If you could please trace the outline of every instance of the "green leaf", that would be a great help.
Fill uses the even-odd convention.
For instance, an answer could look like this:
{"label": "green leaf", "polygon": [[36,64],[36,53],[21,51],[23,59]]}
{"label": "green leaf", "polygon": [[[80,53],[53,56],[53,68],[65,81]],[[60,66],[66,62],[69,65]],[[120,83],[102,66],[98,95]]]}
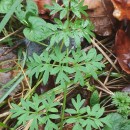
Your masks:
{"label": "green leaf", "polygon": [[45,5],[45,7],[49,9],[50,11],[51,9],[50,15],[51,15],[55,14],[63,9],[58,3],[53,3],[53,5],[52,6],[48,5]]}
{"label": "green leaf", "polygon": [[70,74],[74,73],[75,71],[72,67],[64,66],[62,67],[64,71]]}
{"label": "green leaf", "polygon": [[[106,119],[103,119],[106,125],[108,125],[109,126],[107,126],[102,130],[118,130],[116,129],[121,130],[129,130],[130,126],[130,121],[129,120],[125,118],[121,115],[117,113],[112,113],[107,116],[110,116]],[[108,124],[107,124],[108,122],[112,125],[111,126]]]}
{"label": "green leaf", "polygon": [[76,114],[77,112],[73,109],[65,109],[65,113],[66,112],[70,114]]}
{"label": "green leaf", "polygon": [[102,54],[98,54],[95,60],[97,61],[101,61],[103,59],[103,55]]}
{"label": "green leaf", "polygon": [[50,44],[48,48],[52,47],[54,45],[56,41],[56,37],[57,36],[53,35],[50,40]]}
{"label": "green leaf", "polygon": [[[19,0],[15,0],[15,1],[8,12],[7,13],[2,20],[0,24],[0,34],[1,32],[9,20],[10,18],[13,14],[18,6],[22,1],[22,0],[17,1]],[[3,2],[3,4],[4,4],[4,3]],[[2,4],[2,6],[3,6],[3,5]]]}
{"label": "green leaf", "polygon": [[92,62],[93,66],[94,66],[98,69],[102,70],[103,67],[105,67],[104,64],[103,64],[99,62]]}
{"label": "green leaf", "polygon": [[51,70],[51,74],[55,74],[54,75],[58,73],[60,71],[60,67],[58,67],[60,66],[56,67]]}
{"label": "green leaf", "polygon": [[31,124],[30,129],[31,130],[38,130],[38,121],[36,117],[35,116]]}
{"label": "green leaf", "polygon": [[64,42],[66,47],[68,47],[70,43],[70,39],[66,33],[64,33]]}
{"label": "green leaf", "polygon": [[63,3],[65,7],[69,7],[69,1],[65,0],[63,0]]}
{"label": "green leaf", "polygon": [[103,127],[103,126],[102,122],[98,119],[94,119],[94,121],[98,128],[99,127]]}
{"label": "green leaf", "polygon": [[76,118],[70,118],[68,119],[64,122],[71,124],[71,123],[75,123],[76,122]]}
{"label": "green leaf", "polygon": [[35,53],[33,53],[33,57],[36,63],[37,62],[39,64],[43,63],[42,62],[40,57]]}
{"label": "green leaf", "polygon": [[61,82],[62,83],[63,82],[64,84],[64,81],[68,82],[69,84],[70,80],[67,74],[65,73],[61,70],[60,69],[60,73],[59,71],[57,78],[56,79],[56,84]]}
{"label": "green leaf", "polygon": [[58,115],[54,114],[50,114],[49,117],[51,119],[59,119],[61,117]]}
{"label": "green leaf", "polygon": [[96,71],[97,70],[95,70],[93,65],[88,63],[87,65],[86,63],[86,70],[88,74],[91,74],[97,81],[98,77]]}
{"label": "green leaf", "polygon": [[59,111],[58,110],[57,108],[56,108],[50,108],[49,111],[54,113]]}
{"label": "green leaf", "polygon": [[98,91],[96,89],[92,94],[90,98],[90,105],[93,106],[96,104],[98,104],[100,100],[99,97]]}
{"label": "green leaf", "polygon": [[28,24],[26,20],[26,14],[27,12],[21,9],[25,7],[21,4],[16,8],[15,13],[17,17],[20,21],[22,23],[25,25],[27,25]]}
{"label": "green leaf", "polygon": [[94,121],[91,119],[87,119],[86,121],[85,119],[83,126],[86,126],[86,130],[89,129],[95,128],[96,130],[98,128]]}
{"label": "green leaf", "polygon": [[[27,98],[27,100],[21,99],[21,106],[15,105],[17,104],[12,104],[13,108],[12,107],[11,111],[13,115],[10,117],[12,118],[16,118],[17,116],[18,120],[17,124],[20,125],[20,124],[25,125],[25,123],[26,123],[31,120],[33,121],[30,127],[31,130],[35,130],[36,129],[38,130],[38,127],[41,122],[42,124],[46,126],[48,123],[48,122],[52,124],[50,125],[52,126],[48,126],[46,127],[56,128],[57,130],[57,125],[52,123],[51,120],[52,119],[58,119],[61,117],[57,114],[58,112],[57,108],[55,108],[58,104],[59,106],[59,102],[54,102],[55,96],[53,92],[52,95],[41,100],[39,96],[36,93],[33,97],[32,95],[32,99],[30,102]],[[51,112],[55,114],[51,114],[48,112]],[[43,111],[45,112],[40,112]]]}
{"label": "green leaf", "polygon": [[26,3],[26,8],[24,5],[20,4],[16,9],[15,13],[17,17],[20,21],[21,22],[26,25],[30,24],[27,22],[29,22],[28,19],[30,16],[38,16],[38,8],[36,4],[37,3],[31,0],[27,0]]}
{"label": "green leaf", "polygon": [[103,115],[104,111],[104,108],[103,107],[99,109],[95,116],[97,117],[95,118],[99,118]]}
{"label": "green leaf", "polygon": [[32,16],[30,17],[29,17],[28,21],[30,22],[30,26],[29,27],[24,29],[23,32],[26,37],[27,38],[32,41],[38,41],[36,42],[41,41],[46,38],[45,34],[45,30],[46,22],[42,19],[38,17]]}
{"label": "green leaf", "polygon": [[56,124],[54,123],[49,119],[48,120],[45,126],[45,130],[55,130],[53,129],[58,130],[58,128]]}
{"label": "green leaf", "polygon": [[79,93],[76,98],[77,100],[77,101],[72,98],[72,100],[71,100],[73,105],[75,108],[78,114],[80,110],[85,101],[84,99],[82,100],[81,101],[81,97]]}
{"label": "green leaf", "polygon": [[86,57],[86,61],[89,61],[93,59],[93,57],[94,59],[97,54],[96,50],[97,49],[93,48],[89,50]]}
{"label": "green leaf", "polygon": [[15,0],[1,0],[0,3],[0,13],[7,13],[9,11]]}
{"label": "green leaf", "polygon": [[37,16],[38,14],[38,8],[36,2],[35,2],[31,0],[27,0],[27,3],[26,12],[30,12]]}
{"label": "green leaf", "polygon": [[112,127],[111,123],[112,125],[110,118],[111,120],[111,115],[107,115],[106,117],[100,118],[100,121],[105,124],[109,127],[111,128]]}
{"label": "green leaf", "polygon": [[87,109],[88,108],[84,107],[80,109],[79,112],[81,114],[83,114],[87,112]]}
{"label": "green leaf", "polygon": [[92,109],[92,115],[93,113],[94,117],[100,108],[100,105],[98,104],[97,104],[93,106]]}
{"label": "green leaf", "polygon": [[91,127],[97,129],[98,128],[94,120],[90,119],[87,119],[87,123],[88,121],[87,125],[90,124],[91,124]]}
{"label": "green leaf", "polygon": [[75,124],[72,130],[83,130],[83,129],[79,123],[76,123],[76,126]]}
{"label": "green leaf", "polygon": [[91,125],[89,123],[86,127],[86,130],[92,130]]}
{"label": "green leaf", "polygon": [[51,68],[51,66],[47,64],[45,65],[44,66],[45,70],[43,76],[43,84],[46,85],[48,81]]}
{"label": "green leaf", "polygon": [[117,110],[118,112],[127,117],[130,111],[130,106],[129,108],[130,104],[130,96],[129,98],[128,93],[120,92],[116,92],[112,97],[113,101],[111,102],[116,105],[114,106],[117,106],[118,109]]}
{"label": "green leaf", "polygon": [[75,83],[80,82],[80,85],[83,86],[84,86],[84,79],[83,75],[79,70],[75,70],[76,72],[74,80]]}
{"label": "green leaf", "polygon": [[67,9],[65,7],[60,13],[60,19],[63,19],[67,14]]}
{"label": "green leaf", "polygon": [[0,123],[0,128],[7,128],[9,127],[5,124],[1,122]]}
{"label": "green leaf", "polygon": [[88,33],[84,32],[83,36],[84,36],[89,43],[91,43],[91,38]]}
{"label": "green leaf", "polygon": [[79,11],[74,8],[72,8],[72,12],[79,18],[81,18],[81,15]]}
{"label": "green leaf", "polygon": [[78,32],[75,32],[73,33],[76,44],[78,47],[80,45],[81,41],[80,37]]}
{"label": "green leaf", "polygon": [[91,111],[90,106],[87,106],[87,112],[90,116],[91,115]]}

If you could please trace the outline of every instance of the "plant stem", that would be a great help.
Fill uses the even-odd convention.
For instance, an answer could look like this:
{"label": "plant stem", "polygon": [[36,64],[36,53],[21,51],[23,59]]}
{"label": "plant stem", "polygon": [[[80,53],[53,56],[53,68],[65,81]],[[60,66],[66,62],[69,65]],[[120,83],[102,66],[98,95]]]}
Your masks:
{"label": "plant stem", "polygon": [[67,84],[64,88],[64,95],[63,104],[62,111],[61,115],[62,113],[61,117],[60,130],[62,130],[64,118],[64,113],[66,105],[66,101],[67,89]]}

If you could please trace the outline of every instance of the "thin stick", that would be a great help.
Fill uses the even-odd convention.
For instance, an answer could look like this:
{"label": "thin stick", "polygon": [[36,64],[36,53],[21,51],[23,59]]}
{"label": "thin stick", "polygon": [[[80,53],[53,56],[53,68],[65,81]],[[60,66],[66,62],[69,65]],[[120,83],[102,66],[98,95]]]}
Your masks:
{"label": "thin stick", "polygon": [[[104,83],[106,86],[106,82],[107,83],[110,76],[111,71],[112,73],[113,67],[111,67],[105,80]],[[115,65],[117,62],[117,58],[114,63]]]}
{"label": "thin stick", "polygon": [[7,112],[0,114],[0,118],[4,117],[10,114],[10,112]]}
{"label": "thin stick", "polygon": [[94,39],[91,39],[92,44],[100,51],[111,64],[113,67],[114,69],[115,67],[115,70],[119,73],[120,72],[112,61],[107,55],[101,48],[95,41]]}
{"label": "thin stick", "polygon": [[13,35],[17,33],[23,29],[23,27],[20,28],[14,32],[9,34],[9,35],[6,36],[0,39],[0,42]]}

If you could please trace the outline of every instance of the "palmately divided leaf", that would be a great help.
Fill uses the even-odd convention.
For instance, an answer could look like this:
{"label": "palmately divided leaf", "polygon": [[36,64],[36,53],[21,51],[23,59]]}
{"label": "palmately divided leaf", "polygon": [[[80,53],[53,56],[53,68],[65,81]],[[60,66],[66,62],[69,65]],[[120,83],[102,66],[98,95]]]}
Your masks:
{"label": "palmately divided leaf", "polygon": [[[50,121],[52,120],[50,119],[58,119],[61,117],[58,115],[58,111],[57,108],[54,108],[59,105],[59,102],[54,102],[55,96],[53,92],[51,96],[52,97],[48,97],[45,99],[40,99],[38,95],[34,94],[36,95],[32,96],[32,101],[21,99],[21,102],[22,106],[17,106],[19,105],[12,104],[13,108],[11,109],[12,115],[13,113],[12,118],[16,118],[17,116],[18,120],[17,125],[23,124],[24,126],[26,122],[27,124],[27,122],[32,120],[32,124],[30,128],[31,130],[38,129],[38,126],[41,122],[46,125],[44,126],[46,127],[49,121],[49,123],[54,123]],[[51,128],[53,128],[53,127],[57,129],[57,125],[52,124]],[[43,111],[45,112],[40,112]]]}
{"label": "palmately divided leaf", "polygon": [[[64,122],[69,123],[73,123],[74,125],[73,129],[77,129],[76,128],[75,126],[79,127],[81,126],[83,128],[81,129],[86,128],[86,130],[90,129],[91,130],[94,128],[97,130],[97,129],[101,128],[105,125],[109,125],[110,127],[109,118],[108,116],[107,116],[103,118],[100,117],[104,114],[104,107],[100,108],[100,104],[93,105],[91,109],[90,106],[84,107],[83,104],[85,101],[85,100],[80,98],[82,97],[78,94],[76,98],[76,100],[72,98],[71,100],[72,102],[73,107],[74,105],[74,109],[67,109],[64,111],[68,113],[73,116],[69,118]],[[108,120],[108,124],[106,123]],[[77,125],[81,125],[79,126]]]}

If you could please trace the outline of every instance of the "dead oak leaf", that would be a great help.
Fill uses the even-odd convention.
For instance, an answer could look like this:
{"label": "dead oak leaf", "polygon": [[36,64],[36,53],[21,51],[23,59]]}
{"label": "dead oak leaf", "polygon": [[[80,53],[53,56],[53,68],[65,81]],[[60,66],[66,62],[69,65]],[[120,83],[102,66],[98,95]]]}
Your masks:
{"label": "dead oak leaf", "polygon": [[[114,6],[115,10],[114,9],[113,15],[114,17],[121,21],[125,21],[125,26],[127,26],[127,27],[126,31],[122,30],[123,29],[118,30],[117,35],[116,33],[115,46],[115,52],[119,63],[122,69],[129,74],[130,74],[130,20],[129,22],[130,18],[130,0],[111,0]],[[127,20],[127,24],[126,22]]]}
{"label": "dead oak leaf", "polygon": [[114,18],[112,14],[114,9],[113,5],[112,4],[111,0],[84,0],[84,5],[87,5],[88,7],[87,13],[89,14],[90,19],[94,25],[95,26],[95,30],[94,31],[99,35],[104,36],[108,36],[112,34],[114,30],[115,31],[116,30],[116,26],[117,22],[115,18]]}
{"label": "dead oak leaf", "polygon": [[129,29],[128,27],[126,32],[123,30],[122,29],[118,30],[117,35],[116,33],[115,46],[115,51],[117,58],[118,61],[122,69],[129,74],[130,74],[130,27]]}
{"label": "dead oak leaf", "polygon": [[101,0],[84,0],[84,5],[87,5],[88,7],[88,9],[97,9],[95,8],[100,7],[101,3]]}
{"label": "dead oak leaf", "polygon": [[121,20],[125,19],[129,19],[130,21],[130,0],[111,0],[113,4],[115,9],[113,13],[113,16],[117,18],[117,19],[121,21]]}
{"label": "dead oak leaf", "polygon": [[33,1],[37,4],[40,17],[44,19],[48,19],[51,20],[51,17],[49,15],[50,11],[43,6],[47,5],[51,5],[52,3],[52,1],[50,0],[35,0]]}
{"label": "dead oak leaf", "polygon": [[45,14],[47,12],[49,11],[43,6],[47,4],[50,5],[52,4],[52,1],[50,0],[34,0],[34,3],[35,1],[38,7],[39,13],[40,14]]}

